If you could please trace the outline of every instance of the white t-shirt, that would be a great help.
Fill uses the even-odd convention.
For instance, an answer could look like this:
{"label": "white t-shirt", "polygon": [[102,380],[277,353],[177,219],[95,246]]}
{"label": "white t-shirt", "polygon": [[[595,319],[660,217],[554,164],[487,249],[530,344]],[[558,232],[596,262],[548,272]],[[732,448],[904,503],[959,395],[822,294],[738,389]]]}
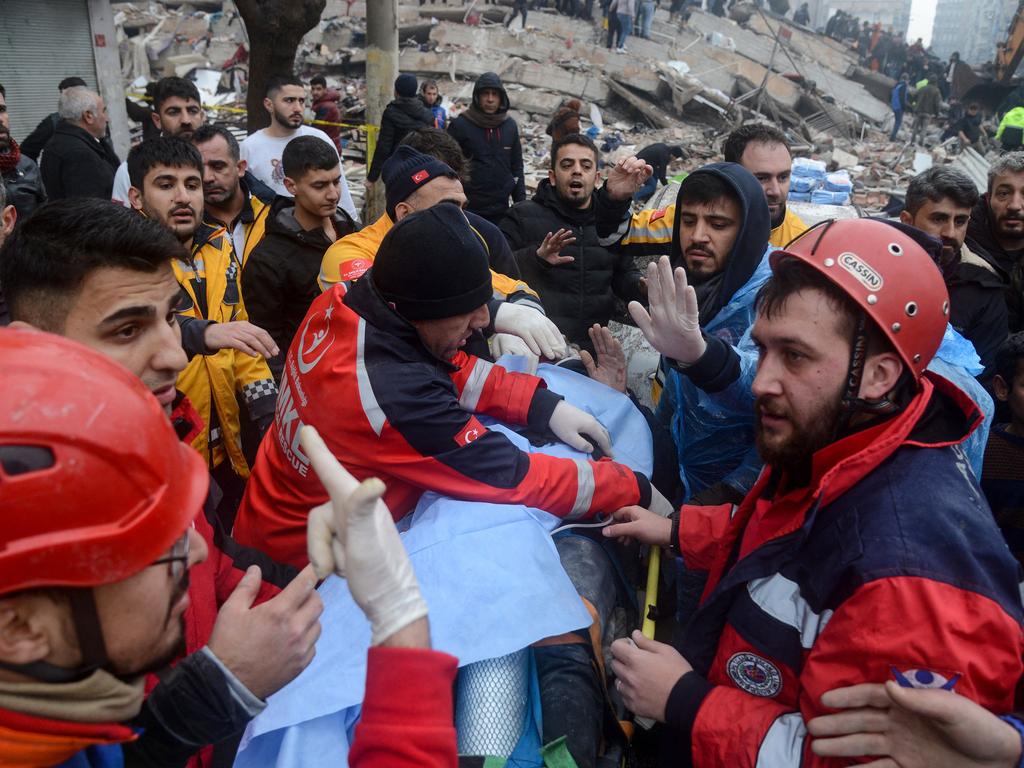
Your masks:
{"label": "white t-shirt", "polygon": [[112,192],[112,201],[121,204],[126,207],[131,207],[128,193],[131,185],[126,162],[124,160],[119,166],[115,174]]}
{"label": "white t-shirt", "polygon": [[[278,194],[290,197],[283,183],[284,177],[281,159],[285,146],[294,138],[302,136],[315,136],[322,139],[337,153],[337,149],[326,133],[312,126],[302,125],[290,137],[275,137],[268,135],[266,129],[262,129],[248,136],[240,145],[241,158],[247,161],[249,171]],[[350,193],[344,173],[342,173],[339,206],[349,214],[356,222],[360,220]]]}

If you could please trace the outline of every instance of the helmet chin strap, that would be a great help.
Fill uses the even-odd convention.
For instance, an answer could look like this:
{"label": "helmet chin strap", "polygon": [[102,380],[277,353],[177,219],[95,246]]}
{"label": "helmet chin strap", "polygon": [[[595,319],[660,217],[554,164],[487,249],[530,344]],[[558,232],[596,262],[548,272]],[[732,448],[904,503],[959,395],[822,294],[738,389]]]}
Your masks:
{"label": "helmet chin strap", "polygon": [[0,661],[0,668],[30,677],[41,682],[51,684],[75,682],[84,679],[108,663],[108,658],[92,588],[77,588],[68,590],[73,622],[82,656],[82,663],[77,669],[68,669],[42,661],[25,664],[13,664]]}
{"label": "helmet chin strap", "polygon": [[867,351],[866,315],[862,311],[857,314],[856,324],[851,346],[851,354],[847,374],[847,382],[841,401],[841,413],[836,425],[833,439],[837,440],[849,434],[853,419],[858,413],[879,414],[884,413],[896,405],[886,396],[876,401],[870,401],[859,397],[859,393],[866,361]]}

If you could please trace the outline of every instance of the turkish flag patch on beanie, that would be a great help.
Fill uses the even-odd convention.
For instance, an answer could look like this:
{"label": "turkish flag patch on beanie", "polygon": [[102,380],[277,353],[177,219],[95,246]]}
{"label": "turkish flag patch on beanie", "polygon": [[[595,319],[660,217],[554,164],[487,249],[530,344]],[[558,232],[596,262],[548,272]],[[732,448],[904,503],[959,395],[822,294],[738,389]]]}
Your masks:
{"label": "turkish flag patch on beanie", "polygon": [[425,169],[422,169],[413,175],[412,175],[411,179],[414,183],[418,185],[429,177],[429,171]]}
{"label": "turkish flag patch on beanie", "polygon": [[456,434],[454,439],[457,445],[464,447],[473,442],[484,435],[487,429],[472,415],[465,425]]}

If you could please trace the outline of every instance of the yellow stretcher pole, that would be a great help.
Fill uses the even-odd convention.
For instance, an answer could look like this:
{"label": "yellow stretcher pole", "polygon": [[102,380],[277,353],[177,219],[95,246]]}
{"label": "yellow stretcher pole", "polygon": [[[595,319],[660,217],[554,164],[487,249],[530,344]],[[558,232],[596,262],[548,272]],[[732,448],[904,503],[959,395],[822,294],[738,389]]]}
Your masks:
{"label": "yellow stretcher pole", "polygon": [[655,615],[656,615],[660,569],[660,547],[653,545],[650,549],[645,598],[644,603],[645,607],[641,630],[642,634],[649,639],[654,640],[656,624]]}

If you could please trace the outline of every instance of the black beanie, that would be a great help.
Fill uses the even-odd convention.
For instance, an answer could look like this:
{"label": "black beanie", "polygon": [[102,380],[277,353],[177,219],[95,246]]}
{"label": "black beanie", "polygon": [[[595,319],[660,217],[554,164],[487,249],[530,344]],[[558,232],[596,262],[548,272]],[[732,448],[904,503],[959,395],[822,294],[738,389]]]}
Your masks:
{"label": "black beanie", "polygon": [[427,320],[447,318],[470,313],[486,303],[492,296],[492,281],[486,249],[482,238],[472,227],[459,207],[451,203],[442,203],[428,209],[410,214],[390,230],[383,239],[368,275],[381,296],[406,320]]}
{"label": "black beanie", "polygon": [[458,178],[453,169],[433,156],[421,153],[407,145],[400,145],[382,166],[381,175],[385,185],[386,211],[389,217],[394,221],[396,204],[404,201],[418,189],[436,177],[443,176],[454,179]]}
{"label": "black beanie", "polygon": [[417,94],[418,83],[415,75],[408,73],[402,73],[396,79],[394,85],[395,91],[399,96],[406,97],[413,97]]}

